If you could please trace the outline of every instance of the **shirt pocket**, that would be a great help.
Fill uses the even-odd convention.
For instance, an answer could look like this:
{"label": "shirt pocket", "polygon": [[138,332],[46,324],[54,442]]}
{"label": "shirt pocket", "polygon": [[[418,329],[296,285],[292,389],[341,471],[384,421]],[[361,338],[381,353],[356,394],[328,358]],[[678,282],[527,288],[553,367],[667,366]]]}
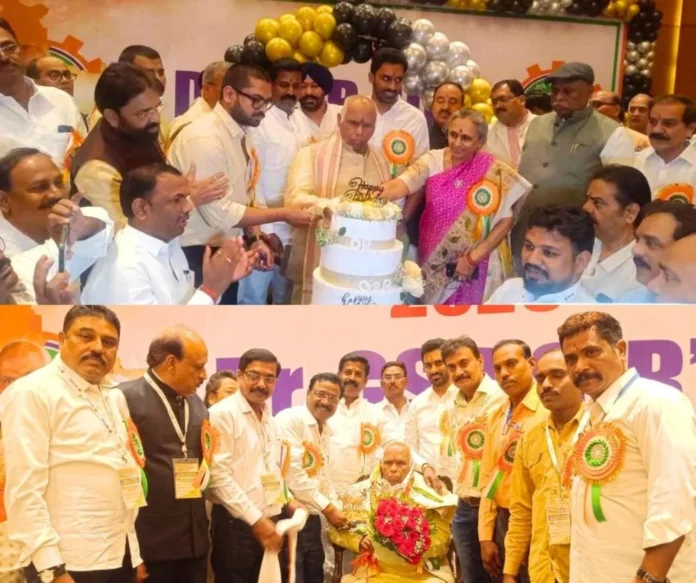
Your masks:
{"label": "shirt pocket", "polygon": [[41,132],[37,137],[40,141],[37,145],[38,149],[48,154],[62,167],[63,159],[66,153],[71,137],[71,133],[66,132],[56,133]]}
{"label": "shirt pocket", "polygon": [[[527,463],[529,474],[535,484],[538,485],[542,484],[547,477],[547,472],[548,468],[543,459],[543,453],[541,449],[538,449],[529,453],[526,461]],[[552,471],[555,471],[551,468]]]}

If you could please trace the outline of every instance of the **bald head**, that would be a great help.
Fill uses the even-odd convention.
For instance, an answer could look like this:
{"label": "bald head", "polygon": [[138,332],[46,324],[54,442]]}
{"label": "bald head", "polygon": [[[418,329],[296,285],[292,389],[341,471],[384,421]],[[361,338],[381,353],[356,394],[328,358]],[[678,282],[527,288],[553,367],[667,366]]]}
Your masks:
{"label": "bald head", "polygon": [[389,444],[385,447],[381,463],[381,469],[382,477],[392,486],[399,484],[405,479],[409,472],[412,464],[410,447],[406,443],[400,442],[394,442]]}
{"label": "bald head", "polygon": [[339,128],[342,140],[356,152],[361,153],[365,153],[368,148],[368,143],[374,133],[377,117],[377,110],[373,101],[366,97],[358,95],[354,95],[347,98],[342,109],[339,122]]}
{"label": "bald head", "polygon": [[38,345],[28,341],[20,340],[9,343],[0,350],[0,392],[4,391],[7,386],[16,380],[31,373],[47,364],[50,360],[49,356],[45,350]]}
{"label": "bald head", "polygon": [[602,90],[596,92],[591,96],[590,103],[595,110],[604,115],[620,123],[622,113],[621,98],[618,93]]}
{"label": "bald head", "polygon": [[696,233],[680,239],[670,245],[664,250],[658,263],[660,270],[658,276],[648,283],[647,287],[657,294],[661,302],[686,303],[696,303]]}
{"label": "bald head", "polygon": [[72,73],[67,66],[61,59],[50,55],[41,57],[30,62],[27,67],[27,76],[35,80],[38,85],[54,87],[62,90],[72,96],[74,93],[74,78]]}
{"label": "bald head", "polygon": [[630,100],[628,108],[628,124],[630,128],[643,134],[647,134],[650,110],[653,104],[653,99],[649,95],[640,93],[636,95]]}
{"label": "bald head", "polygon": [[184,326],[174,326],[165,329],[156,336],[151,343],[147,358],[148,365],[157,377],[181,396],[193,395],[197,389],[207,378],[206,368],[208,353],[204,340],[195,332]]}

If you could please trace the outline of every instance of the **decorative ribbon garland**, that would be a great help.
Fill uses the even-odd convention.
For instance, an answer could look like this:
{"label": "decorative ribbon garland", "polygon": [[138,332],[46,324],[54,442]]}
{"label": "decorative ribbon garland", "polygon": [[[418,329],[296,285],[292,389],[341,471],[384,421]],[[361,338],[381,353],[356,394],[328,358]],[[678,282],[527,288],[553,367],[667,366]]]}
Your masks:
{"label": "decorative ribbon garland", "polygon": [[128,449],[139,467],[141,472],[141,484],[143,491],[143,496],[147,499],[149,488],[147,476],[144,470],[146,459],[141,437],[137,428],[131,417],[124,421],[128,437]]}
{"label": "decorative ribbon garland", "polygon": [[509,438],[501,449],[502,452],[498,459],[497,464],[498,469],[490,485],[486,498],[493,500],[504,478],[511,472],[515,457],[517,445],[522,436],[522,432],[516,431]]}
{"label": "decorative ribbon garland", "polygon": [[361,454],[363,463],[361,473],[365,471],[366,457],[376,451],[381,443],[381,436],[379,430],[375,425],[368,423],[361,423],[360,444],[358,450],[360,456]]}
{"label": "decorative ribbon garland", "polygon": [[577,475],[590,487],[592,508],[595,519],[599,522],[605,522],[606,518],[601,507],[601,498],[602,486],[616,480],[624,465],[627,439],[621,429],[610,423],[601,423],[581,435],[566,465],[566,482],[569,483],[573,475]]}
{"label": "decorative ribbon garland", "polygon": [[[478,419],[465,425],[459,432],[459,446],[465,459],[472,461],[472,470],[473,474],[472,487],[478,488],[480,476],[480,465],[486,440],[486,427],[483,421]],[[464,481],[466,472],[466,465],[463,464],[459,479],[460,483]]]}
{"label": "decorative ribbon garland", "polygon": [[391,174],[391,178],[395,178],[398,174],[398,167],[409,164],[415,153],[415,142],[413,137],[407,132],[403,130],[394,130],[387,133],[383,140],[383,149],[387,159],[390,164]]}

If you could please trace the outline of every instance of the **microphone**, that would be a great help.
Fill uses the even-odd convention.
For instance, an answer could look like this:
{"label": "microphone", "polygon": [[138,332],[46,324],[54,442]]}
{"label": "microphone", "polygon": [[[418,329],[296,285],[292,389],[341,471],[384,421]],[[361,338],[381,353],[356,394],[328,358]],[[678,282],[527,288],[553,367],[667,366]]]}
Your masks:
{"label": "microphone", "polygon": [[69,237],[69,232],[70,228],[69,224],[65,224],[61,226],[61,229],[58,246],[59,255],[58,262],[58,272],[62,273],[66,271],[65,267],[65,263],[68,243]]}

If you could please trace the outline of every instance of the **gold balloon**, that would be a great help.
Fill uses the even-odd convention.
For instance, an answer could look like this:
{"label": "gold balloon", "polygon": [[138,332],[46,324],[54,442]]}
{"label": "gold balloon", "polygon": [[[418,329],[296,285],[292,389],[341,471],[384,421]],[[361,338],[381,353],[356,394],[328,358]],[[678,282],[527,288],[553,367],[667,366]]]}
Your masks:
{"label": "gold balloon", "polygon": [[291,57],[300,63],[304,63],[308,60],[306,56],[304,55],[299,51],[294,51]]}
{"label": "gold balloon", "polygon": [[492,88],[489,82],[482,78],[478,78],[473,81],[472,86],[469,91],[470,96],[473,104],[481,103],[485,104],[490,97]]}
{"label": "gold balloon", "polygon": [[313,25],[316,18],[317,14],[316,10],[308,6],[304,6],[297,10],[295,14],[298,21],[302,24],[304,31],[309,31],[313,30]]}
{"label": "gold balloon", "polygon": [[630,21],[631,20],[640,12],[640,7],[641,6],[634,4],[628,7],[626,11],[626,19]]}
{"label": "gold balloon", "polygon": [[317,15],[326,13],[331,14],[332,14],[333,10],[333,6],[329,5],[322,5],[316,9]]}
{"label": "gold balloon", "polygon": [[336,20],[332,14],[325,13],[317,15],[313,25],[315,31],[325,40],[329,40],[336,26]]}
{"label": "gold balloon", "polygon": [[279,37],[289,42],[292,47],[296,47],[303,32],[302,26],[294,17],[291,19],[287,19],[280,23],[278,34]]}
{"label": "gold balloon", "polygon": [[279,23],[281,23],[286,20],[290,19],[292,20],[296,20],[295,14],[291,13],[285,13],[278,17],[277,19]]}
{"label": "gold balloon", "polygon": [[263,18],[258,21],[254,32],[256,39],[265,44],[266,44],[272,39],[278,36],[279,24],[275,19],[267,18]]}
{"label": "gold balloon", "polygon": [[276,37],[269,41],[266,46],[266,54],[270,61],[275,61],[285,57],[290,57],[293,53],[292,47],[288,41],[284,39]]}
{"label": "gold balloon", "polygon": [[319,34],[313,31],[306,31],[301,36],[299,42],[299,48],[302,53],[309,58],[313,58],[319,55],[322,49],[323,41]]}
{"label": "gold balloon", "polygon": [[341,65],[344,59],[344,52],[332,41],[326,41],[323,46],[319,57],[323,65],[330,68]]}
{"label": "gold balloon", "polygon": [[464,108],[467,109],[471,109],[472,105],[471,97],[467,94],[465,95],[464,104]]}
{"label": "gold balloon", "polygon": [[491,122],[494,116],[494,112],[490,105],[486,103],[475,103],[471,108],[471,109],[480,113],[486,118],[487,124]]}

